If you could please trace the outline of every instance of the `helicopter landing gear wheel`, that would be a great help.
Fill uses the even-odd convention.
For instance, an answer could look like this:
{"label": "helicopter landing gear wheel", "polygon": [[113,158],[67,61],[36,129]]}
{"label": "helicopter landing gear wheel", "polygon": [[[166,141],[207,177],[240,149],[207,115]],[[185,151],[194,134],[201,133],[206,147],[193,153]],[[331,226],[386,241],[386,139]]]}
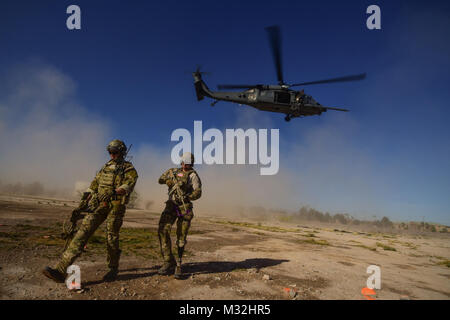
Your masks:
{"label": "helicopter landing gear wheel", "polygon": [[289,122],[291,119],[292,118],[288,115],[286,115],[285,120],[287,122]]}

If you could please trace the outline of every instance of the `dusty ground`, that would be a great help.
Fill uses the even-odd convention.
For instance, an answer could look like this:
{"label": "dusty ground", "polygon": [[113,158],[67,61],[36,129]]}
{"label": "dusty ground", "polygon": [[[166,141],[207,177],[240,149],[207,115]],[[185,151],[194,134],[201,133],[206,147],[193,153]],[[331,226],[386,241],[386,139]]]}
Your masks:
{"label": "dusty ground", "polygon": [[100,280],[107,270],[103,228],[96,233],[88,244],[86,250],[75,264],[80,265],[83,291],[70,291],[62,284],[55,284],[40,273],[45,265],[54,265],[61,252],[63,241],[58,238],[63,220],[68,217],[75,203],[70,201],[27,197],[16,197],[0,195],[0,299],[359,299],[365,299],[360,292],[367,280],[366,268],[373,264],[381,267],[381,289],[377,291],[376,299],[450,299],[450,241],[449,237],[410,236],[347,231],[339,227],[316,227],[304,225],[246,221],[215,217],[194,217],[187,247],[184,270],[187,274],[184,280],[177,280],[170,276],[159,276],[156,272],[160,265],[157,236],[156,232],[159,214],[142,210],[128,210],[121,236],[122,255],[119,278],[115,282],[105,283]]}

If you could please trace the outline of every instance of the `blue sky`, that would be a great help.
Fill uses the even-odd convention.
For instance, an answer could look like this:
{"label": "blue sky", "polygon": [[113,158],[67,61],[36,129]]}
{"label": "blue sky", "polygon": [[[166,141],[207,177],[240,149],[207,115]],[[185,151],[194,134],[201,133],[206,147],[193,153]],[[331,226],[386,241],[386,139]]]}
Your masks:
{"label": "blue sky", "polygon": [[[139,148],[146,145],[164,149],[170,146],[170,133],[177,128],[193,129],[193,120],[202,120],[204,128],[233,128],[238,125],[280,129],[281,167],[299,179],[299,202],[332,212],[347,211],[355,215],[367,209],[364,215],[386,215],[399,219],[429,220],[450,224],[450,191],[449,102],[450,6],[448,2],[384,1],[223,1],[165,1],[19,1],[3,1],[0,5],[0,71],[4,80],[14,68],[30,65],[48,65],[69,76],[74,85],[74,99],[88,110],[91,118],[104,120],[112,130],[105,140],[118,136]],[[350,113],[328,112],[320,117],[298,118],[286,124],[281,115],[258,112],[221,102],[211,109],[208,101],[197,102],[190,73],[199,64],[212,74],[204,78],[211,89],[220,83],[276,83],[276,77],[264,27],[278,23],[282,29],[284,77],[288,84],[363,72],[368,74],[366,81],[305,87],[305,91],[324,105],[350,108]],[[71,4],[80,5],[82,13],[82,30],[70,31],[65,27],[66,7]],[[382,30],[366,29],[366,7],[375,3],[381,7]],[[0,93],[8,91],[4,85]]]}

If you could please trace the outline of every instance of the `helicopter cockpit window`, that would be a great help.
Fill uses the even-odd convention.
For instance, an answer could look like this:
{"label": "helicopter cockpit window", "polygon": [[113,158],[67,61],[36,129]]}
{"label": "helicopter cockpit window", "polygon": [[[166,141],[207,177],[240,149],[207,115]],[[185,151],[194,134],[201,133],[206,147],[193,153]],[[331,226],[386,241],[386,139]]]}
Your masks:
{"label": "helicopter cockpit window", "polygon": [[247,90],[248,95],[248,99],[251,101],[256,101],[257,99],[257,95],[258,91],[254,89],[249,89],[251,90]]}
{"label": "helicopter cockpit window", "polygon": [[275,92],[275,102],[279,103],[283,103],[288,104],[290,103],[290,96],[291,96],[289,92]]}

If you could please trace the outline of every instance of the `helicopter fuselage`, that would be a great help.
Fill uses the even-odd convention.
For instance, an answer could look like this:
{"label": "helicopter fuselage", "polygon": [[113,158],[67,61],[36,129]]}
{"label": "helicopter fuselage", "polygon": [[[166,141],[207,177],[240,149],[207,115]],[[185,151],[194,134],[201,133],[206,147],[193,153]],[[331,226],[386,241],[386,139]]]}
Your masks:
{"label": "helicopter fuselage", "polygon": [[225,98],[220,100],[225,100],[237,103],[248,105],[259,110],[286,114],[292,117],[298,117],[312,115],[319,115],[327,109],[323,108],[319,108],[322,106],[310,96],[305,94],[303,91],[297,91],[286,89],[277,90],[275,89],[265,89],[253,88],[242,92],[214,92],[214,95],[223,94]]}
{"label": "helicopter fuselage", "polygon": [[215,100],[212,105],[221,100],[250,106],[259,110],[280,113],[284,114],[290,118],[314,115],[319,115],[323,112],[327,112],[327,108],[322,106],[309,95],[305,94],[303,90],[298,91],[292,90],[275,85],[261,86],[243,91],[239,92],[214,92],[209,90],[199,74],[194,73],[195,85],[198,100],[202,100],[204,96],[208,97]]}

